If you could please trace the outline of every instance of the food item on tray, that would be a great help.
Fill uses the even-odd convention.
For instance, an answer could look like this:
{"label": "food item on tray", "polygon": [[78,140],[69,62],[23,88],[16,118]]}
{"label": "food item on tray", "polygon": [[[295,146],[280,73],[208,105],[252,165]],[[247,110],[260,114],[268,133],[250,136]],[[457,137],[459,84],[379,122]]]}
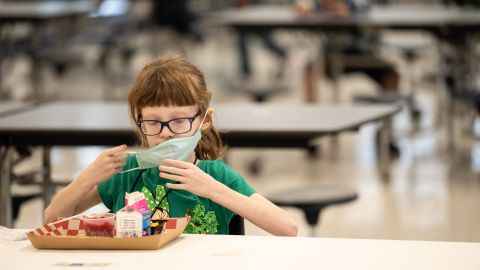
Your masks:
{"label": "food item on tray", "polygon": [[169,220],[165,219],[162,219],[154,220],[152,218],[150,225],[150,235],[155,235],[160,234],[163,232],[165,223]]}
{"label": "food item on tray", "polygon": [[85,232],[86,236],[92,236],[115,237],[115,214],[109,213],[104,213],[102,214],[93,215],[89,216],[84,216],[83,220],[85,224]]}
{"label": "food item on tray", "polygon": [[137,211],[142,214],[142,232],[143,236],[146,236],[150,234],[150,211],[144,195],[142,192],[141,192],[135,191],[137,192],[127,193],[125,195],[125,206],[129,206],[136,210]]}
{"label": "food item on tray", "polygon": [[116,237],[142,237],[142,221],[143,219],[142,214],[135,209],[131,206],[127,206],[117,212],[116,227],[117,228],[116,233]]}

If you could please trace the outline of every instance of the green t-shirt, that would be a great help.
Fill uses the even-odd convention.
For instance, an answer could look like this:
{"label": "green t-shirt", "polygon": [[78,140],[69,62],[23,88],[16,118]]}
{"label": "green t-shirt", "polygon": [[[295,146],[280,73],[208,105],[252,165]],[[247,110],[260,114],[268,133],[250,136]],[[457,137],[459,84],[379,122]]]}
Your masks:
{"label": "green t-shirt", "polygon": [[[116,174],[108,180],[99,184],[98,189],[100,197],[105,206],[115,213],[125,206],[125,194],[134,191],[142,192],[145,186],[156,197],[157,186],[164,186],[165,190],[169,189],[164,185],[168,182],[173,183],[173,181],[160,177],[158,167],[148,169]],[[204,206],[207,212],[214,211],[218,224],[218,234],[229,234],[228,226],[234,213],[230,210],[206,198],[201,197],[184,190],[171,190],[166,197],[169,207],[170,217],[183,217],[188,209],[193,208],[200,204]],[[250,196],[256,191],[247,183],[243,177],[232,169],[221,160],[201,160],[197,165],[200,169],[228,187],[244,195]],[[138,166],[134,155],[128,158],[123,170],[127,170]],[[134,188],[135,181],[140,174],[140,177]]]}

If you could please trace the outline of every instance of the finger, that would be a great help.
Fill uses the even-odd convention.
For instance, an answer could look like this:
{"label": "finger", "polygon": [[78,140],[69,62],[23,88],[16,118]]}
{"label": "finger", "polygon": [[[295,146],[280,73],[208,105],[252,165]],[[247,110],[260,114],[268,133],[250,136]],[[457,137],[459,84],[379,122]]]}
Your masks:
{"label": "finger", "polygon": [[115,156],[105,156],[104,158],[104,162],[107,164],[112,164],[116,166],[118,165],[118,163],[122,162],[126,162],[126,160],[124,159],[119,158]]}
{"label": "finger", "polygon": [[176,167],[165,166],[163,165],[159,167],[160,171],[174,174],[179,175],[184,175],[185,169],[181,169]]}
{"label": "finger", "polygon": [[117,168],[119,166],[122,167],[126,164],[126,161],[124,160],[119,160],[114,163]]}
{"label": "finger", "polygon": [[118,153],[115,153],[113,156],[118,160],[122,160],[127,159],[130,155],[127,153],[122,152]]}
{"label": "finger", "polygon": [[126,165],[127,162],[124,160],[120,160],[114,163],[115,168],[116,167],[120,167],[120,168]]}
{"label": "finger", "polygon": [[185,180],[186,179],[182,176],[161,172],[159,175],[161,176],[159,177],[161,177],[175,181],[182,182],[182,184]]}
{"label": "finger", "polygon": [[122,172],[123,170],[122,166],[119,167],[114,169],[114,174],[116,174]]}
{"label": "finger", "polygon": [[120,166],[124,166],[126,164],[126,160],[118,160],[113,158],[109,158],[104,164],[107,168],[116,168]]}
{"label": "finger", "polygon": [[180,184],[166,183],[166,186],[171,189],[177,189],[186,190],[186,185],[184,184]]}
{"label": "finger", "polygon": [[188,162],[176,160],[170,159],[167,159],[163,160],[165,164],[167,164],[172,165],[179,168],[184,168],[184,169],[192,167],[190,166],[193,164]]}
{"label": "finger", "polygon": [[117,173],[117,171],[122,171],[122,167],[124,166],[118,166],[114,167],[114,169]]}
{"label": "finger", "polygon": [[119,146],[111,148],[105,150],[104,153],[108,155],[112,155],[116,153],[124,150],[127,149],[127,145],[124,144]]}

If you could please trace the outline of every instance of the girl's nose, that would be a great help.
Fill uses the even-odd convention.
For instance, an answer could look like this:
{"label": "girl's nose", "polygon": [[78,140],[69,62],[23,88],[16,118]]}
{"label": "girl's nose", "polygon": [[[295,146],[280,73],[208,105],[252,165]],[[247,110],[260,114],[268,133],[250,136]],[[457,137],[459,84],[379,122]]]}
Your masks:
{"label": "girl's nose", "polygon": [[163,126],[161,132],[160,131],[159,136],[162,138],[166,138],[173,137],[174,134],[173,134],[167,126]]}

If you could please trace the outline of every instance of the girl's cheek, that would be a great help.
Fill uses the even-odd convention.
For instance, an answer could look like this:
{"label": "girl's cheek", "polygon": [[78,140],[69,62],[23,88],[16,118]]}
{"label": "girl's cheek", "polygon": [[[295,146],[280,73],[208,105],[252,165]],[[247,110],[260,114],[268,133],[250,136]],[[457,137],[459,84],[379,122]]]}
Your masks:
{"label": "girl's cheek", "polygon": [[147,138],[147,141],[148,147],[151,147],[155,146],[155,140],[154,142],[153,138]]}

